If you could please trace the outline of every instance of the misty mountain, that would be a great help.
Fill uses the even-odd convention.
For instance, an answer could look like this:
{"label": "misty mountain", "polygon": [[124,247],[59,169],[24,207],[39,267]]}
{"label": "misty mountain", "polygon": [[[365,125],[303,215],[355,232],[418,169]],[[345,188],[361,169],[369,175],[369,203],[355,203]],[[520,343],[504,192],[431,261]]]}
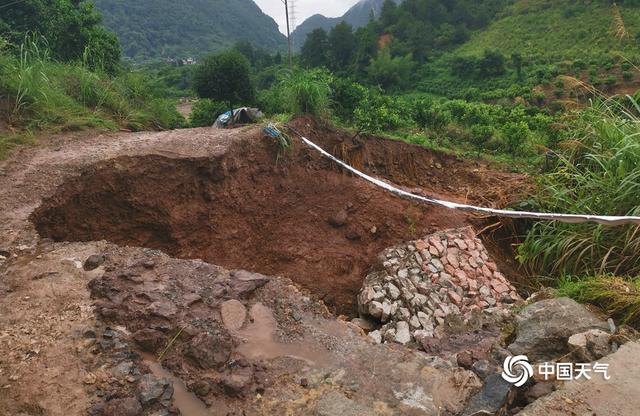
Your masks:
{"label": "misty mountain", "polygon": [[[368,22],[373,11],[374,16],[378,16],[385,0],[361,0],[347,11],[342,17],[328,17],[318,14],[311,16],[296,28],[292,35],[296,48],[301,48],[305,41],[308,34],[314,30],[320,28],[328,31],[336,25],[344,21],[352,25],[356,29],[365,26]],[[399,3],[403,0],[394,0]]]}
{"label": "misty mountain", "polygon": [[162,57],[196,57],[231,46],[239,40],[248,40],[255,46],[272,50],[285,48],[287,38],[279,32],[276,22],[262,11],[252,0],[182,0],[178,2],[170,0],[94,0],[97,8],[103,15],[104,26],[116,33],[120,39],[124,55],[139,61]]}

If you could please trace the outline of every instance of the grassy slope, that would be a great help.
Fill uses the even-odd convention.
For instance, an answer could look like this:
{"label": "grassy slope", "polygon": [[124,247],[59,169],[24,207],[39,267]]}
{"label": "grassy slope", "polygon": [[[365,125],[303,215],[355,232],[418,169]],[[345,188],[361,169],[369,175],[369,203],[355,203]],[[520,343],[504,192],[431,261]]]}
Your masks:
{"label": "grassy slope", "polygon": [[89,128],[140,130],[174,128],[179,126],[185,121],[176,110],[175,100],[166,98],[162,87],[141,73],[124,72],[115,78],[91,71],[79,63],[61,63],[50,60],[46,51],[34,44],[24,46],[20,59],[0,49],[0,160],[16,145],[28,141],[34,136],[52,132],[79,130]]}
{"label": "grassy slope", "polygon": [[622,42],[615,37],[613,18],[613,6],[604,2],[578,2],[566,0],[520,0],[505,11],[503,16],[499,18],[486,29],[473,35],[471,40],[456,50],[461,54],[480,54],[487,48],[498,49],[507,55],[517,51],[526,56],[540,56],[558,60],[579,58],[585,60],[591,57],[598,57],[605,53],[619,52],[626,57],[640,55],[640,44],[635,39],[635,35],[640,32],[640,7],[623,5],[619,6],[628,32],[631,36],[629,40]]}

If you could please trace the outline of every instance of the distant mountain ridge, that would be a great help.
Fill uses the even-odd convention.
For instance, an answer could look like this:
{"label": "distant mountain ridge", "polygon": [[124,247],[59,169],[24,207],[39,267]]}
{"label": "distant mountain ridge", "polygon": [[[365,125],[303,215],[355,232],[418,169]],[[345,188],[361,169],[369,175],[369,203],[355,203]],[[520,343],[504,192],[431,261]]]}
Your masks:
{"label": "distant mountain ridge", "polygon": [[104,25],[117,34],[120,39],[125,56],[139,61],[164,57],[198,57],[210,52],[226,48],[241,40],[250,41],[254,46],[265,48],[271,51],[285,48],[286,38],[281,34],[275,21],[264,13],[252,0],[182,0],[178,2],[170,0],[94,0],[97,9],[102,13]]}
{"label": "distant mountain ridge", "polygon": [[[343,21],[352,25],[354,29],[367,25],[372,11],[375,17],[379,15],[385,0],[361,0],[347,11],[342,17],[328,17],[318,14],[311,16],[296,28],[292,35],[296,48],[301,48],[305,41],[308,34],[316,29],[321,28],[327,31]],[[396,3],[400,3],[403,0],[395,0]]]}

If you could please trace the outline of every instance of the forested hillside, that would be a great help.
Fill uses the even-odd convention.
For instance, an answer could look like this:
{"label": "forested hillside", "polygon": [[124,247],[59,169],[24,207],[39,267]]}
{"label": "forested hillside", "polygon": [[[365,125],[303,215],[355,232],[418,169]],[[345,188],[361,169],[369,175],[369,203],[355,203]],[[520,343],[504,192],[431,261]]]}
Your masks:
{"label": "forested hillside", "polygon": [[197,57],[210,52],[226,48],[241,40],[249,41],[255,46],[276,50],[286,45],[286,39],[279,31],[276,23],[272,18],[264,14],[252,0],[182,0],[178,2],[167,0],[95,0],[96,6],[102,13],[105,26],[117,34],[123,46],[124,55],[139,61],[159,57]]}
{"label": "forested hillside", "polygon": [[[384,0],[361,0],[347,11],[343,16],[337,17],[328,17],[318,14],[311,16],[296,28],[292,35],[297,48],[301,47],[309,33],[316,29],[321,29],[328,31],[341,22],[345,22],[351,25],[355,29],[365,26],[370,20],[372,16],[377,17],[379,16]],[[403,0],[393,0],[398,4]]]}
{"label": "forested hillside", "polygon": [[585,59],[609,52],[619,51],[628,54],[630,50],[638,51],[637,38],[640,32],[640,2],[636,0],[618,1],[617,6],[613,6],[611,1],[522,0],[505,9],[489,27],[476,33],[457,51],[462,54],[471,54],[481,52],[487,48],[497,49],[506,54],[519,53],[530,56],[542,56],[557,60],[577,58]]}

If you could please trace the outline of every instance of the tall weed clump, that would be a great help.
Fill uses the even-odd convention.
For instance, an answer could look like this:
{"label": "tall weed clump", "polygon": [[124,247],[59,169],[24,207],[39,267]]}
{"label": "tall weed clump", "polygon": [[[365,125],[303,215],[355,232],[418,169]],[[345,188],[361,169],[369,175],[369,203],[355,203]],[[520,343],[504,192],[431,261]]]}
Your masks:
{"label": "tall weed clump", "polygon": [[331,91],[330,85],[331,81],[331,76],[328,72],[321,70],[294,70],[286,73],[280,84],[281,97],[285,106],[293,115],[305,114],[320,118],[326,117],[329,114]]}
{"label": "tall weed clump", "polygon": [[[3,50],[0,39],[0,115],[10,126],[26,135],[39,131],[63,131],[94,127],[115,129],[121,127],[133,130],[174,128],[184,125],[185,121],[177,111],[174,100],[166,99],[161,86],[141,73],[124,72],[114,76],[94,70],[84,61],[62,63],[51,59],[46,41],[34,35],[27,36],[15,55]],[[0,146],[9,141],[4,139]]]}
{"label": "tall weed clump", "polygon": [[12,105],[12,111],[10,117],[11,124],[26,125],[31,128],[41,129],[47,126],[55,125],[67,128],[80,124],[85,124],[88,115],[81,105],[67,95],[57,82],[55,75],[59,64],[53,63],[50,59],[46,44],[34,36],[26,38],[24,43],[19,47],[19,55],[15,58],[7,60],[3,71],[6,78],[6,88],[7,96]]}
{"label": "tall weed clump", "polygon": [[[640,107],[636,101],[629,97],[626,106],[612,101],[597,104],[583,112],[576,121],[570,137],[562,143],[556,166],[552,171],[540,177],[538,194],[534,196],[534,205],[543,212],[577,213],[599,215],[640,216]],[[539,222],[534,224],[518,251],[520,261],[537,274],[550,276],[562,274],[595,276],[609,273],[621,276],[632,276],[640,274],[640,227],[635,225],[612,227],[594,224],[567,224],[556,222]]]}

